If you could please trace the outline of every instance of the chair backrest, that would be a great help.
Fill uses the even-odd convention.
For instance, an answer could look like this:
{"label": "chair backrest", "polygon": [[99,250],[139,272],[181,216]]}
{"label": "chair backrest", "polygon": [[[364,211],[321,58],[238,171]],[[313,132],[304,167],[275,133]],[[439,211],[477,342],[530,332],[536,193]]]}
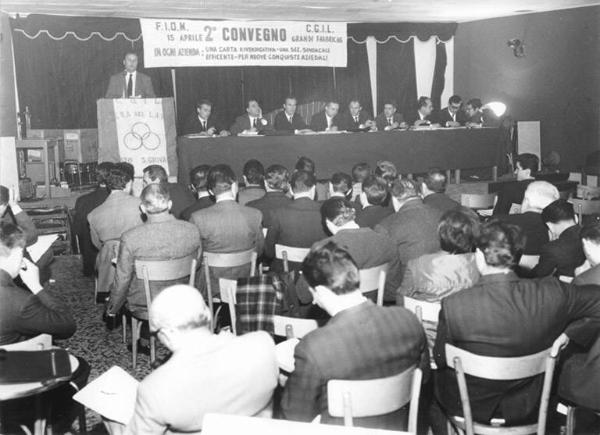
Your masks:
{"label": "chair backrest", "polygon": [[579,224],[583,226],[583,216],[585,215],[600,214],[600,200],[589,200],[573,198],[569,200],[573,205],[575,213],[577,213],[579,218]]}
{"label": "chair backrest", "polygon": [[363,269],[359,270],[360,284],[359,290],[363,293],[365,293],[377,290],[377,305],[382,306],[383,304],[383,296],[389,263],[387,263],[367,269]]}
{"label": "chair backrest", "polygon": [[496,194],[461,194],[461,205],[469,208],[476,209],[486,209],[493,208],[496,198]]}
{"label": "chair backrest", "polygon": [[289,338],[298,338],[300,339],[310,332],[318,328],[318,325],[316,321],[312,319],[308,319],[296,318],[276,315],[273,317],[274,327],[274,335]]}
{"label": "chair backrest", "polygon": [[415,314],[420,321],[438,322],[439,317],[439,313],[441,309],[441,302],[429,302],[416,299],[404,296],[404,307]]}
{"label": "chair backrest", "polygon": [[352,426],[352,417],[366,417],[386,414],[396,411],[410,402],[409,421],[409,432],[416,433],[418,406],[422,376],[421,370],[413,366],[399,374],[388,377],[369,380],[331,380],[327,382],[328,396],[328,413],[334,417],[344,417],[345,426]]}
{"label": "chair backrest", "polygon": [[294,262],[301,263],[308,254],[311,248],[305,248],[293,247],[279,244],[275,244],[275,255],[277,259],[283,260],[284,267],[284,271],[287,272],[289,271],[289,267],[288,262]]}
{"label": "chair backrest", "polygon": [[5,345],[1,345],[0,348],[9,351],[35,351],[48,349],[52,347],[52,336],[48,334],[41,334],[27,340],[15,343]]}
{"label": "chair backrest", "polygon": [[539,262],[540,255],[522,255],[519,261],[518,265],[522,268],[532,270]]}

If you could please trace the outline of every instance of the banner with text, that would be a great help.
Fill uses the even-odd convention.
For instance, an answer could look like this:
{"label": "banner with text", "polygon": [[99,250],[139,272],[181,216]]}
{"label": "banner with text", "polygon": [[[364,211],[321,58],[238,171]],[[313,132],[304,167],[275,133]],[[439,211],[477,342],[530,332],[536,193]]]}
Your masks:
{"label": "banner with text", "polygon": [[299,66],[322,67],[347,67],[347,23],[331,22],[258,22],[173,20],[140,19],[144,46],[144,64],[145,68],[158,67],[220,66]]}

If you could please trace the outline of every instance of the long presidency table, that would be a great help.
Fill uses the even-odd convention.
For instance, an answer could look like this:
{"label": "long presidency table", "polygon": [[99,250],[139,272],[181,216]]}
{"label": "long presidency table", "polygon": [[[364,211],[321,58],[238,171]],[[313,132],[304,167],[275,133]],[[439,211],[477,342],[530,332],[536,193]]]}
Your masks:
{"label": "long presidency table", "polygon": [[496,167],[502,159],[501,134],[498,128],[418,130],[385,132],[273,136],[194,138],[178,137],[178,180],[183,183],[189,183],[189,170],[198,165],[224,163],[230,165],[239,177],[245,161],[258,158],[265,166],[278,163],[292,169],[299,156],[308,156],[316,162],[318,178],[324,179],[339,171],[349,173],[353,165],[359,162],[366,162],[374,166],[377,160],[390,160],[396,165],[399,172],[404,174],[425,172],[432,167],[438,167],[445,170]]}

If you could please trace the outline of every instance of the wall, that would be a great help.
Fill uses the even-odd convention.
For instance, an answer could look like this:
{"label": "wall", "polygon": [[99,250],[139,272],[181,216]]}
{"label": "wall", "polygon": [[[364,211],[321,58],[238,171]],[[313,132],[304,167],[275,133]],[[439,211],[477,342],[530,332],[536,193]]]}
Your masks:
{"label": "wall", "polygon": [[[455,39],[455,92],[465,98],[480,97],[484,103],[495,100],[507,103],[509,114],[516,120],[541,120],[542,157],[551,151],[559,152],[561,159],[561,167],[567,170],[574,169],[583,164],[587,153],[600,149],[600,6],[582,8],[493,19],[459,24]],[[516,58],[506,42],[514,37],[525,41],[525,58]]]}

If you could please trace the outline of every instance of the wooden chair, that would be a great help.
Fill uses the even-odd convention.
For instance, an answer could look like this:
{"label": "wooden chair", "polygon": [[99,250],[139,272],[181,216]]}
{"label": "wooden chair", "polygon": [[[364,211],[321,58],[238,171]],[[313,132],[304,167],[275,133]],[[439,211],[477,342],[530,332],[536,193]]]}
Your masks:
{"label": "wooden chair", "polygon": [[495,202],[497,194],[461,194],[461,205],[475,210],[490,209],[494,207]]}
{"label": "wooden chair", "polygon": [[[447,365],[455,369],[461,399],[464,417],[450,416],[448,429],[450,434],[450,422],[462,432],[468,435],[479,434],[493,435],[500,434],[522,435],[536,433],[540,435],[545,434],[548,405],[556,360],[561,349],[566,343],[565,336],[561,335],[550,348],[535,354],[519,357],[491,357],[478,355],[458,348],[449,344],[445,344],[446,360]],[[537,423],[526,425],[505,427],[480,424],[473,421],[465,375],[492,380],[514,380],[532,377],[544,372],[544,381],[539,410]]]}
{"label": "wooden chair", "polygon": [[439,318],[439,313],[441,309],[441,302],[429,302],[411,298],[404,296],[404,307],[415,314],[419,320],[421,322],[425,321],[437,323]]}
{"label": "wooden chair", "polygon": [[[249,277],[255,276],[257,257],[257,252],[253,249],[250,250],[230,253],[218,253],[204,252],[203,257],[203,264],[207,290],[207,300],[211,314],[213,314],[213,303],[221,303],[221,297],[213,297],[213,291],[210,276],[210,267],[228,268],[242,266],[248,264],[249,266]],[[214,331],[216,314],[211,319],[211,327]]]}
{"label": "wooden chair", "polygon": [[310,332],[318,328],[317,320],[297,318],[275,315],[273,319],[274,325],[274,335],[288,338],[296,338],[300,339]]}
{"label": "wooden chair", "polygon": [[[193,286],[195,281],[195,276],[197,265],[197,254],[192,254],[185,257],[175,259],[163,260],[135,260],[135,267],[136,277],[143,280],[147,310],[143,313],[132,313],[131,318],[132,360],[133,368],[136,368],[137,358],[137,341],[140,337],[140,333],[143,322],[146,321],[150,323],[151,317],[149,308],[152,301],[150,286],[150,281],[168,281],[180,279],[189,276],[189,285]],[[150,360],[152,363],[155,359],[155,336],[150,336]],[[122,318],[123,325],[126,325],[126,317],[124,314]]]}
{"label": "wooden chair", "polygon": [[530,270],[534,268],[539,262],[540,255],[522,255],[520,259],[518,264],[521,268]]}
{"label": "wooden chair", "polygon": [[301,263],[308,254],[311,248],[304,248],[292,247],[279,244],[275,244],[275,255],[277,259],[283,260],[284,272],[289,272],[289,262]]}
{"label": "wooden chair", "polygon": [[377,300],[376,298],[377,305],[382,306],[383,302],[384,291],[387,273],[389,268],[389,262],[381,265],[367,269],[363,269],[359,270],[360,282],[360,286],[359,288],[362,293],[366,293],[377,290]]}
{"label": "wooden chair", "polygon": [[[559,403],[559,407],[567,408],[565,412],[559,409],[557,409],[560,413],[566,413],[566,435],[575,435],[575,413],[578,408],[588,409],[582,406],[574,404],[563,405],[562,403]],[[590,409],[589,411],[596,414],[598,416],[600,416],[600,412],[596,411]]]}
{"label": "wooden chair", "polygon": [[0,348],[7,351],[32,351],[43,350],[48,349],[52,347],[52,336],[48,334],[41,334],[27,340],[11,344],[1,345]]}
{"label": "wooden chair", "polygon": [[416,435],[418,410],[422,376],[421,370],[414,366],[401,373],[390,377],[367,380],[331,380],[327,382],[328,398],[328,413],[334,417],[344,417],[344,426],[353,426],[353,417],[366,417],[387,414],[400,409],[410,402],[408,425],[408,432]]}
{"label": "wooden chair", "polygon": [[228,304],[231,326],[231,330],[234,335],[237,335],[235,307],[236,303],[237,280],[230,279],[220,278],[219,283],[221,298],[221,302]]}
{"label": "wooden chair", "polygon": [[579,220],[579,225],[583,227],[583,216],[586,215],[600,214],[600,200],[588,200],[572,198],[568,201],[573,204],[575,212],[577,213]]}

